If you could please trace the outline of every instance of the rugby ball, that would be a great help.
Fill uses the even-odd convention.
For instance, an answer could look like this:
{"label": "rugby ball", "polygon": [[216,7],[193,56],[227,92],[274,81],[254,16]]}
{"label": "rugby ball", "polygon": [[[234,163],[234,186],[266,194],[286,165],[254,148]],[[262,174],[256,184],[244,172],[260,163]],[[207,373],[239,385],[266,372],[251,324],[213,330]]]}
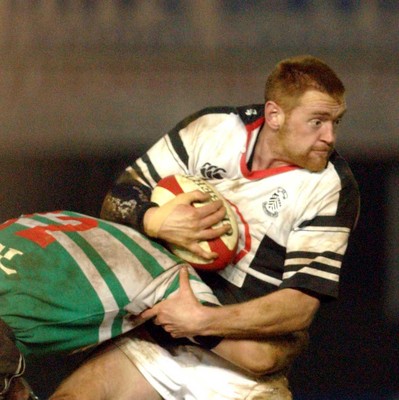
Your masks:
{"label": "rugby ball", "polygon": [[230,224],[231,228],[229,232],[215,239],[199,242],[200,246],[207,251],[213,251],[219,254],[218,258],[210,261],[196,255],[187,250],[172,244],[169,245],[171,251],[180,258],[192,265],[195,268],[205,270],[219,270],[225,268],[234,258],[237,248],[239,234],[235,214],[227,200],[209,183],[205,180],[199,177],[186,175],[174,175],[162,178],[152,192],[151,200],[161,206],[171,200],[179,194],[198,190],[210,194],[210,200],[206,202],[195,202],[192,206],[200,207],[216,200],[222,200],[226,210],[225,218],[213,227],[219,227],[223,224]]}

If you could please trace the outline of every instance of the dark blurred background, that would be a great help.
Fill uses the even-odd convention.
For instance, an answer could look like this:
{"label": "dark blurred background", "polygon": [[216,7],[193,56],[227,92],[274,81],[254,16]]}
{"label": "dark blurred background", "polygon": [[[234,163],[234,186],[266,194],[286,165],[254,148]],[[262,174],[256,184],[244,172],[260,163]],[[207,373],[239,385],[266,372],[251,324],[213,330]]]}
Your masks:
{"label": "dark blurred background", "polygon": [[399,399],[399,220],[399,120],[399,2],[395,0],[280,0],[0,0],[0,216],[2,221],[28,212],[70,209],[97,216],[104,195],[121,169],[186,115],[208,105],[239,105],[263,101],[263,85],[268,72],[281,58],[308,53],[324,59],[335,69],[346,85],[348,109],[337,146],[351,165],[359,183],[362,197],[362,211],[358,226],[350,244],[343,271],[341,297],[321,310],[312,328],[312,342],[308,351],[295,365],[290,379],[297,400]]}

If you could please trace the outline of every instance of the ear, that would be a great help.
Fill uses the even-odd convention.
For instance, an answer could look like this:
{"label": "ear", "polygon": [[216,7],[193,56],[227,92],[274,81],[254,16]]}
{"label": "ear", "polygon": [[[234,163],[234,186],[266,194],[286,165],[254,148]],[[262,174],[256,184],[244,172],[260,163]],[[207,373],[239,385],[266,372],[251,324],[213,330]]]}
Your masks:
{"label": "ear", "polygon": [[265,122],[274,130],[278,130],[283,124],[285,119],[285,115],[281,107],[276,103],[272,101],[267,101],[265,105]]}

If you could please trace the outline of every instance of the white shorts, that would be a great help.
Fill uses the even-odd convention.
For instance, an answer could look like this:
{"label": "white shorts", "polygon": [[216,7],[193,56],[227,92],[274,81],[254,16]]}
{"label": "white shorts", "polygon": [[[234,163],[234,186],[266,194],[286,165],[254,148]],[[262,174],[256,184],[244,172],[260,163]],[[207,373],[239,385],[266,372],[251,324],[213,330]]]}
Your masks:
{"label": "white shorts", "polygon": [[131,334],[115,341],[116,345],[121,349],[158,393],[166,400],[291,400],[292,396],[288,386],[287,378],[283,374],[267,377],[254,377],[246,373],[209,351],[195,345],[178,346],[167,350],[161,347],[149,338],[141,338]]}

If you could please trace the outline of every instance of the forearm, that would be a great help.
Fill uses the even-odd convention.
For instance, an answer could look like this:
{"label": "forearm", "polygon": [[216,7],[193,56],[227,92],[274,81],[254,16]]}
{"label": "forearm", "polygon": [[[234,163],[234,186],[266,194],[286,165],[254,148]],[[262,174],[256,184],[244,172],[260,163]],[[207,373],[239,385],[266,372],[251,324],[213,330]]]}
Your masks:
{"label": "forearm", "polygon": [[150,208],[157,205],[150,201],[151,192],[151,188],[143,184],[133,177],[132,171],[126,170],[117,181],[111,190],[107,194],[104,200],[100,214],[101,218],[131,226],[141,232],[143,232],[143,218],[146,211]]}
{"label": "forearm", "polygon": [[232,338],[264,338],[288,334],[293,332],[305,330],[309,327],[319,306],[319,300],[300,291],[292,289],[284,289],[266,296],[244,303],[215,308],[207,307],[200,307],[196,312],[192,320],[192,329],[199,335],[209,335],[222,336]]}

